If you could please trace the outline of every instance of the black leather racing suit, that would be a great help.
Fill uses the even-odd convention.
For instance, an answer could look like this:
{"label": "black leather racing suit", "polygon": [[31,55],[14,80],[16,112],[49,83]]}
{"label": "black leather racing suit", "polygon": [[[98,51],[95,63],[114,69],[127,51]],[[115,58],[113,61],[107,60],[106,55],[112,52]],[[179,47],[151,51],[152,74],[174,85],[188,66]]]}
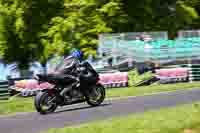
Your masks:
{"label": "black leather racing suit", "polygon": [[87,61],[83,62],[82,62],[80,66],[81,66],[80,78],[79,76],[81,83],[81,84],[85,86],[85,84],[89,85],[89,84],[94,82],[96,79],[97,77],[98,79],[98,74],[93,68]]}
{"label": "black leather racing suit", "polygon": [[[77,58],[73,57],[67,57],[64,62],[65,62],[63,67],[60,69],[63,69],[63,71],[62,72],[64,77],[75,79],[73,80],[76,82],[72,83],[72,87],[65,88],[61,93],[61,95],[65,94],[66,92],[70,91],[77,82],[75,81],[80,81],[80,85],[84,87],[81,89],[86,89],[86,87],[95,81],[98,76],[98,74],[93,68],[87,61],[84,61],[80,62]],[[64,66],[64,69],[63,68]]]}

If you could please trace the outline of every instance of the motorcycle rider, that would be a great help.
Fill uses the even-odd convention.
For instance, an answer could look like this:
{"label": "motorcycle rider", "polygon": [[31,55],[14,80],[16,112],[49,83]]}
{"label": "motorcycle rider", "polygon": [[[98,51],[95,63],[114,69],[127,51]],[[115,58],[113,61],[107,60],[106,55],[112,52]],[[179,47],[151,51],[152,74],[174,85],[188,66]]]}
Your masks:
{"label": "motorcycle rider", "polygon": [[[83,56],[84,58],[84,53],[82,51],[78,50],[74,50],[69,56],[64,59],[64,66],[63,64],[64,69],[61,70],[60,73],[67,77],[69,77],[75,81],[72,85],[72,86],[64,89],[63,90],[61,93],[61,95],[63,95],[70,91],[73,87],[74,84],[75,86],[79,80],[81,85],[82,86],[86,86],[89,82],[90,81],[97,80],[95,79],[99,76],[98,75],[91,65],[86,61],[84,61]],[[83,89],[85,88],[80,88]],[[87,84],[84,84],[85,83]]]}

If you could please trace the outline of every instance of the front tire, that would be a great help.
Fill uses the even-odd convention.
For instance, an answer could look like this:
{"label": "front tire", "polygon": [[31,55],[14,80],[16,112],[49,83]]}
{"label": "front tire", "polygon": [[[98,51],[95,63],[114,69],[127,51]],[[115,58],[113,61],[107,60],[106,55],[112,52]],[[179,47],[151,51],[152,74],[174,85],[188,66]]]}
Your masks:
{"label": "front tire", "polygon": [[[49,93],[45,91],[46,92],[40,92],[36,95],[35,100],[35,107],[38,113],[39,112],[41,114],[45,114],[54,112],[56,110],[57,106],[56,102],[54,104],[53,101],[56,101],[55,97],[56,99],[56,96],[52,94],[49,94]],[[54,98],[55,100],[54,100],[50,103],[48,102]],[[44,106],[47,106],[47,108],[44,108]]]}
{"label": "front tire", "polygon": [[86,99],[87,103],[92,106],[98,106],[104,101],[105,97],[106,94],[105,89],[101,84],[97,84],[94,88],[91,88],[94,90],[91,90],[96,92],[94,93],[99,93],[96,95],[94,97],[92,93],[94,92],[88,94],[87,93]]}

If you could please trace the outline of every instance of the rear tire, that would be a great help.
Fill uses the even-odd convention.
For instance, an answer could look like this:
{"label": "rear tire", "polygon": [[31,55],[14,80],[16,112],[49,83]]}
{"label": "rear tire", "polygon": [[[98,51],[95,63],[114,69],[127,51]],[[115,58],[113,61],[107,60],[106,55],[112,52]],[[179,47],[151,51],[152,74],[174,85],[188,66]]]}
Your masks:
{"label": "rear tire", "polygon": [[57,104],[55,103],[50,105],[47,109],[43,109],[43,105],[42,107],[43,104],[49,104],[45,102],[48,102],[48,98],[51,97],[56,98],[56,96],[53,96],[51,93],[51,95],[47,92],[40,92],[36,95],[35,100],[35,107],[37,111],[38,112],[40,112],[38,113],[45,115],[43,114],[51,113],[55,111],[57,107]]}
{"label": "rear tire", "polygon": [[91,93],[90,93],[86,96],[86,100],[89,105],[94,107],[97,106],[98,106],[104,101],[105,97],[106,94],[105,89],[101,84],[97,84],[94,89],[93,87],[94,90],[95,88],[98,93],[98,98],[94,100],[94,99],[91,98]]}

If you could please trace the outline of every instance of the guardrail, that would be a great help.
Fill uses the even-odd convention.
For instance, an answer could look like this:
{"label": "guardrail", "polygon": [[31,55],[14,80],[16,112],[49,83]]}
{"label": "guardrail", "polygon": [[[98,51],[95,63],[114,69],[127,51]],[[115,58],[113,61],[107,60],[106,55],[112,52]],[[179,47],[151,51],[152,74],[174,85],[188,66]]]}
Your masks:
{"label": "guardrail", "polygon": [[9,89],[8,81],[0,81],[0,100],[8,100],[10,96]]}
{"label": "guardrail", "polygon": [[196,81],[200,81],[200,64],[188,64],[189,74],[189,81],[191,82]]}

